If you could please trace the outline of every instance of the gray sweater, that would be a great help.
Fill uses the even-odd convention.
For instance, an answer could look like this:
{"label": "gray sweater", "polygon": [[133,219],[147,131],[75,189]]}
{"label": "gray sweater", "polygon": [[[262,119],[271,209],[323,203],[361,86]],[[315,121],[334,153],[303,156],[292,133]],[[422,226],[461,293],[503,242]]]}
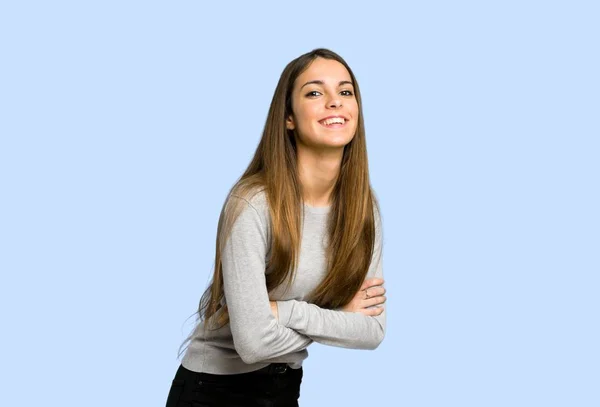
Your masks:
{"label": "gray sweater", "polygon": [[[192,371],[216,374],[232,374],[254,371],[274,362],[285,363],[296,370],[308,356],[307,347],[314,341],[327,345],[357,349],[375,349],[383,339],[385,332],[386,311],[375,317],[339,310],[323,309],[304,300],[326,275],[325,250],[327,246],[326,220],[331,207],[312,207],[305,204],[305,215],[297,274],[289,290],[284,293],[286,282],[269,293],[266,288],[265,272],[270,253],[270,218],[266,194],[262,191],[248,199],[232,195],[229,199],[243,199],[244,208],[235,222],[230,236],[226,242],[222,256],[225,301],[228,307],[230,322],[217,330],[209,331],[204,335],[202,321],[196,328],[182,361],[183,366]],[[380,215],[375,208],[376,237],[374,254],[366,277],[382,277],[382,228]],[[278,309],[278,320],[272,313],[268,300],[277,301]]]}

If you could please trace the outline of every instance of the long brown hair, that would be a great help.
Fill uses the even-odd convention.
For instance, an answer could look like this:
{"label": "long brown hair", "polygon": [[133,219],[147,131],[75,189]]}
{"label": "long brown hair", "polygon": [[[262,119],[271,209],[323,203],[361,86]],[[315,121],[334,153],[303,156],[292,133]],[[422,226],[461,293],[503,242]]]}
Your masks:
{"label": "long brown hair", "polygon": [[[221,327],[229,321],[224,297],[221,253],[232,226],[242,207],[243,199],[230,200],[231,195],[248,198],[258,191],[265,191],[268,200],[271,222],[271,255],[267,265],[266,285],[269,292],[287,280],[288,288],[296,271],[301,239],[304,203],[302,189],[297,170],[296,146],[293,132],[286,128],[285,120],[292,112],[292,91],[296,79],[317,58],[335,60],[343,64],[350,74],[359,111],[357,127],[354,137],[344,148],[339,175],[332,193],[328,223],[329,245],[327,249],[327,275],[320,284],[311,294],[307,300],[323,308],[334,309],[348,304],[364,281],[373,255],[375,238],[375,209],[379,213],[378,203],[370,185],[365,133],[360,92],[355,76],[346,62],[337,54],[327,49],[318,48],[291,61],[284,69],[275,90],[259,145],[247,169],[231,189],[222,209],[218,225],[216,244],[215,266],[212,282],[201,297],[197,313],[205,322],[205,330],[210,318],[214,316],[210,326]],[[193,336],[193,331],[183,345]]]}

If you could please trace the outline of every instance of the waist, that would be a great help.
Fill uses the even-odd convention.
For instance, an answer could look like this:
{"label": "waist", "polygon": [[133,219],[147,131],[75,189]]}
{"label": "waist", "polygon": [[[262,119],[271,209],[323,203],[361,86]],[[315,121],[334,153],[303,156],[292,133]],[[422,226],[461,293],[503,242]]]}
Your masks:
{"label": "waist", "polygon": [[255,364],[246,364],[240,357],[233,345],[233,341],[226,341],[220,342],[203,340],[202,338],[195,338],[189,345],[182,360],[182,364],[189,370],[197,372],[204,372],[219,375],[229,375],[234,374],[249,373],[266,368],[271,364],[287,364],[289,369],[297,369],[301,367],[304,361],[308,356],[308,352],[306,349],[263,362],[259,362]]}
{"label": "waist", "polygon": [[203,372],[196,372],[188,369],[181,364],[178,369],[176,376],[180,378],[186,378],[194,380],[196,382],[217,382],[234,384],[237,383],[247,383],[253,379],[261,377],[267,378],[268,377],[296,377],[301,378],[303,374],[303,370],[302,367],[295,369],[291,368],[287,363],[270,363],[270,364],[260,369],[244,373],[224,374],[215,374]]}

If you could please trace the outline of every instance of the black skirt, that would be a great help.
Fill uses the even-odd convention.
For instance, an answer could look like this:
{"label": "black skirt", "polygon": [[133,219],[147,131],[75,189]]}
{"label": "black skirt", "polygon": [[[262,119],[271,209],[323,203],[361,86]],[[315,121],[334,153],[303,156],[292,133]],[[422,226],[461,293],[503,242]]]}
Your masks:
{"label": "black skirt", "polygon": [[241,374],[219,375],[191,371],[180,365],[175,375],[167,398],[166,407],[250,407],[254,406],[285,407],[298,407],[298,403],[303,372],[302,368],[294,370],[284,363],[275,363],[256,371]]}

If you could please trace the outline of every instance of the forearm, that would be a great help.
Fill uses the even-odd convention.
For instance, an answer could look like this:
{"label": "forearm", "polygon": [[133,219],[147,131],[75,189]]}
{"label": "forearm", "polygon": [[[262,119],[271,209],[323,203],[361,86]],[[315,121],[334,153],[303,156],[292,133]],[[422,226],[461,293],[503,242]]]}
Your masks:
{"label": "forearm", "polygon": [[358,313],[326,309],[321,308],[314,304],[295,300],[278,301],[280,323],[285,326],[318,342],[326,345],[357,349],[374,349],[378,347],[385,335],[385,309],[379,316],[368,316]]}
{"label": "forearm", "polygon": [[237,315],[230,320],[233,339],[236,350],[244,362],[250,364],[259,362],[306,349],[314,341],[310,337],[278,323],[276,319],[271,315],[264,314],[255,307],[251,306],[246,306],[239,309],[235,315]]}

